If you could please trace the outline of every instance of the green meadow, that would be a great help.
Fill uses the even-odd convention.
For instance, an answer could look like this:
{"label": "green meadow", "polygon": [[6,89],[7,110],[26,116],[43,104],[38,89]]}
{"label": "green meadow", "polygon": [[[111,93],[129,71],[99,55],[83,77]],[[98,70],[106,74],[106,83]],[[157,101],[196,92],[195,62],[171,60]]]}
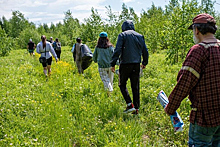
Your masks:
{"label": "green meadow", "polygon": [[[107,147],[149,147],[153,146],[158,147],[176,147],[187,146],[189,121],[190,103],[188,99],[184,99],[178,111],[185,124],[182,132],[174,132],[169,116],[166,115],[162,107],[156,98],[160,90],[164,90],[168,96],[176,84],[177,73],[181,67],[181,63],[174,65],[168,64],[165,60],[165,52],[154,54],[150,54],[149,63],[143,71],[144,75],[140,79],[140,88],[141,106],[139,111],[140,115],[123,114],[123,110],[126,108],[126,104],[120,92],[118,85],[118,76],[114,75],[114,90],[110,97],[104,89],[103,84],[99,76],[97,64],[93,62],[91,66],[85,70],[84,75],[79,75],[73,60],[70,47],[62,47],[61,61],[56,63],[53,59],[52,68],[52,74],[49,78],[44,77],[42,65],[38,61],[39,55],[37,54],[32,58],[25,49],[15,50],[11,51],[9,56],[0,58],[0,146],[5,147],[12,146],[16,147],[23,146],[65,147],[86,147],[90,146]],[[130,83],[128,81],[128,89],[131,95]]]}

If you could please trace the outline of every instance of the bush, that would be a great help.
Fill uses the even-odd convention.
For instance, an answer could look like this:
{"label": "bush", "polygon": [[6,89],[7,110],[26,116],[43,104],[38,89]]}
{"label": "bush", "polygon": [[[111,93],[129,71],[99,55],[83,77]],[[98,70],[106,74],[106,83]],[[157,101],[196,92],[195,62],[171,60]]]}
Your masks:
{"label": "bush", "polygon": [[7,36],[7,35],[4,30],[0,27],[0,57],[9,55],[9,54],[13,47],[13,42],[12,38],[8,37]]}

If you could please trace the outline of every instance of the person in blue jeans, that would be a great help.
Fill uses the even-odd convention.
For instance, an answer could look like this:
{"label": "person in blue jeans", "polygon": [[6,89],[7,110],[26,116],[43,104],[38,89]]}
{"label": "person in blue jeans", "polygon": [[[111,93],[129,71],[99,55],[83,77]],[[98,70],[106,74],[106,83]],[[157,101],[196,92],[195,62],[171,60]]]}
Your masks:
{"label": "person in blue jeans", "polygon": [[211,15],[203,13],[198,15],[193,19],[193,24],[187,29],[193,30],[193,39],[195,44],[191,47],[181,68],[178,74],[177,79],[177,83],[171,93],[169,97],[169,104],[165,107],[165,111],[168,115],[172,115],[179,107],[182,100],[188,96],[188,97],[191,102],[191,106],[189,134],[189,139],[188,143],[189,147],[220,147],[220,41],[213,36],[216,32],[217,28],[215,19]]}
{"label": "person in blue jeans", "polygon": [[[148,50],[145,43],[144,36],[136,32],[134,26],[133,22],[130,20],[126,20],[122,25],[122,33],[119,34],[117,42],[116,47],[112,56],[111,67],[112,72],[115,72],[115,66],[118,59],[120,58],[119,75],[119,86],[122,94],[125,100],[127,105],[126,110],[124,110],[124,113],[129,113],[138,114],[139,109],[140,105],[140,101],[139,84],[141,56],[143,57],[141,68],[144,69],[148,63]],[[130,78],[131,86],[133,97],[133,103],[127,89],[126,84],[127,84],[128,78]]]}

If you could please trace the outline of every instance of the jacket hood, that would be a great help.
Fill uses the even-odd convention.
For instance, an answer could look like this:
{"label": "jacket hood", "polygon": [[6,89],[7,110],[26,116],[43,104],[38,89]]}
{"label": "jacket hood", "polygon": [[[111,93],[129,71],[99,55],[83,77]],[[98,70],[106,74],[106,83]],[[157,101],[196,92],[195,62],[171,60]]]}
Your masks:
{"label": "jacket hood", "polygon": [[133,20],[126,20],[122,25],[122,30],[123,32],[129,30],[135,30],[134,25],[132,21]]}

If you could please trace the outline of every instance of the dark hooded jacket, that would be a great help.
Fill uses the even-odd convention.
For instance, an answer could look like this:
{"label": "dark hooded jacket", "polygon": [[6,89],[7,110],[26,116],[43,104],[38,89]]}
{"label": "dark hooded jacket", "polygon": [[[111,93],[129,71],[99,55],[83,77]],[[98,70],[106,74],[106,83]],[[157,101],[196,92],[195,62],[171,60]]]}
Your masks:
{"label": "dark hooded jacket", "polygon": [[122,26],[122,30],[123,32],[119,34],[117,42],[116,47],[112,56],[111,66],[113,67],[115,66],[118,59],[120,58],[120,64],[137,63],[141,63],[141,54],[143,58],[142,64],[147,66],[148,62],[148,58],[149,54],[148,55],[148,50],[145,43],[144,36],[140,34],[135,31],[133,22],[130,20],[128,20],[124,22]]}

